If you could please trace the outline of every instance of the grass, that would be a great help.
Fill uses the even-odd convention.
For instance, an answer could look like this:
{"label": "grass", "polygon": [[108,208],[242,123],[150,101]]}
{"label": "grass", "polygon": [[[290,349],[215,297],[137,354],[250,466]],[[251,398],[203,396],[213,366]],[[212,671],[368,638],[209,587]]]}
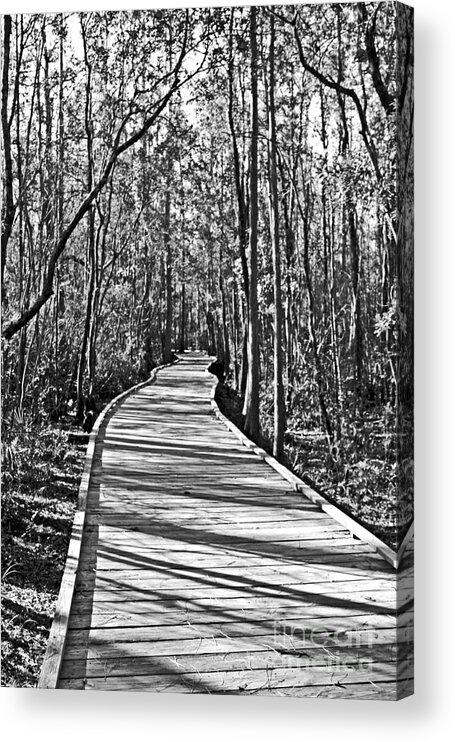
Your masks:
{"label": "grass", "polygon": [[62,429],[49,425],[33,425],[25,420],[12,420],[3,436],[2,515],[2,643],[1,647],[2,663],[1,686],[36,687],[53,617],[66,557],[84,459],[84,447],[69,445]]}

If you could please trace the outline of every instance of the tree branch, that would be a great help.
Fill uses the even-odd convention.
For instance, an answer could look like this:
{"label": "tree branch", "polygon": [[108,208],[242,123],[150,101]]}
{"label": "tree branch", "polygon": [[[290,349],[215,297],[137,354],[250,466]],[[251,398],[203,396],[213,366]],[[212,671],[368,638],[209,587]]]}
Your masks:
{"label": "tree branch", "polygon": [[[379,61],[375,45],[376,24],[378,12],[381,6],[377,5],[371,24],[367,26],[365,37],[366,48],[373,84],[383,107],[388,117],[395,111],[395,102],[394,98],[387,89],[382,79]],[[366,7],[362,6],[365,21],[367,17],[367,12]]]}
{"label": "tree branch", "polygon": [[382,181],[382,174],[379,167],[377,153],[374,145],[372,141],[367,120],[366,115],[357,94],[352,88],[348,88],[336,81],[328,77],[308,63],[305,57],[301,40],[297,28],[296,17],[290,22],[294,29],[294,35],[298,49],[299,59],[304,69],[325,85],[338,93],[348,97],[352,100],[355,106],[360,120],[362,137],[369,155],[378,181]]}
{"label": "tree branch", "polygon": [[133,134],[121,144],[120,143],[125,127],[132,114],[128,114],[122,121],[116,135],[112,152],[110,157],[99,180],[80,205],[67,227],[62,232],[50,256],[43,280],[41,292],[30,307],[9,323],[3,331],[4,339],[9,340],[29,322],[40,310],[53,294],[53,281],[57,263],[75,229],[105,186],[117,160],[122,154],[140,140],[151,127],[165,108],[175,91],[180,85],[178,76],[185,57],[188,37],[189,14],[187,9],[184,37],[179,57],[174,69],[174,79],[172,85],[162,99],[157,103],[153,112],[145,121],[138,131]]}

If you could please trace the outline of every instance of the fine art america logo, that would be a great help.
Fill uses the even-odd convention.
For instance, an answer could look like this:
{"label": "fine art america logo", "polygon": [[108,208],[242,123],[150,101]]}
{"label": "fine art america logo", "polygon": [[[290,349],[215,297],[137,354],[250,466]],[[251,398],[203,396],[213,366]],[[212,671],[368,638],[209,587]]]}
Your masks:
{"label": "fine art america logo", "polygon": [[275,618],[273,622],[273,650],[282,656],[286,666],[293,667],[317,666],[342,669],[349,671],[367,671],[373,673],[384,669],[384,663],[392,662],[400,676],[406,673],[406,666],[412,667],[411,651],[413,636],[412,626],[404,626],[397,629],[392,627],[381,629],[372,628],[359,621],[353,628],[334,627],[328,623],[325,627],[320,621],[316,627],[299,622],[298,627],[291,621]]}

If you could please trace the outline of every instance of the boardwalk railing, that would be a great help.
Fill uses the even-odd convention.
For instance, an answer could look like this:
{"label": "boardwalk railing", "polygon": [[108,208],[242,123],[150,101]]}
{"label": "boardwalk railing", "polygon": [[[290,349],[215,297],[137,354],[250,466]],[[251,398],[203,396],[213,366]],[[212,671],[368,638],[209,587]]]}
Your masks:
{"label": "boardwalk railing", "polygon": [[96,420],[90,435],[85,457],[85,462],[78,495],[78,501],[73,523],[68,552],[52,625],[37,688],[56,689],[66,641],[71,606],[75,587],[80,556],[87,504],[87,499],[94,460],[95,449],[98,436],[107,416],[115,410],[127,396],[154,382],[158,371],[174,364],[167,364],[154,368],[150,378],[134,386],[118,395],[105,407]]}
{"label": "boardwalk railing", "polygon": [[250,439],[232,422],[222,413],[215,399],[216,391],[219,382],[215,381],[211,393],[211,405],[217,418],[235,435],[242,444],[257,455],[291,484],[296,491],[300,491],[311,501],[316,504],[336,521],[345,527],[355,536],[371,545],[390,565],[397,569],[414,534],[414,522],[412,522],[398,550],[394,550],[356,520],[326,499]]}

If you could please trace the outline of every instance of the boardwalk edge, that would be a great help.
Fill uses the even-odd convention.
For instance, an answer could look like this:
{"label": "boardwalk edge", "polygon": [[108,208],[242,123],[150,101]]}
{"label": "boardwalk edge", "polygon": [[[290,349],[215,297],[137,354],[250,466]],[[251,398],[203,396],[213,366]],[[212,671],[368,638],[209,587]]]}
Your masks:
{"label": "boardwalk edge", "polygon": [[219,382],[216,381],[211,391],[210,398],[211,406],[217,418],[237,437],[240,442],[276,471],[293,486],[296,491],[300,491],[311,501],[316,504],[336,521],[348,529],[354,535],[372,546],[384,559],[388,563],[397,569],[414,534],[414,522],[412,522],[398,550],[394,550],[357,521],[313,489],[295,474],[247,437],[239,428],[222,413],[215,399],[216,391]]}
{"label": "boardwalk edge", "polygon": [[163,369],[178,363],[179,359],[173,363],[161,365],[152,370],[150,377],[146,380],[137,384],[120,394],[108,403],[97,418],[90,434],[85,456],[85,461],[79,489],[78,500],[73,522],[69,545],[57,603],[37,686],[40,689],[53,689],[57,688],[58,681],[67,634],[70,611],[75,587],[80,555],[87,503],[87,499],[97,439],[101,428],[107,417],[111,413],[123,402],[126,397],[146,386],[155,382],[158,372]]}

